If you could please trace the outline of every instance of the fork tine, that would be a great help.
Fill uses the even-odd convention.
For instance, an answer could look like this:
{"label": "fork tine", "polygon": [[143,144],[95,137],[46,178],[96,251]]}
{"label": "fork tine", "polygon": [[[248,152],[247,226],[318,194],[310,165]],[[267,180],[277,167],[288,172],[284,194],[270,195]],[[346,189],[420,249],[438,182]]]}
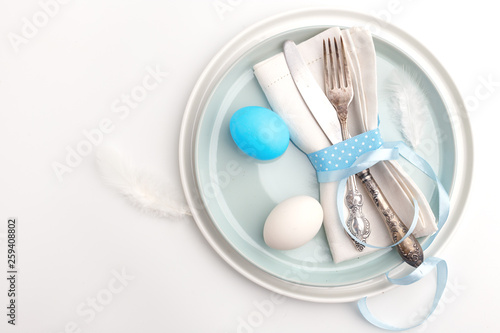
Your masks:
{"label": "fork tine", "polygon": [[339,83],[339,87],[345,87],[344,71],[344,67],[343,65],[344,63],[342,58],[344,58],[339,55],[343,52],[343,50],[339,50],[339,47],[336,38],[334,38],[335,49],[337,65],[338,79]]}
{"label": "fork tine", "polygon": [[352,85],[352,83],[350,73],[348,66],[347,58],[345,49],[345,45],[342,37],[340,37],[341,45],[341,51],[343,58],[344,68],[343,72],[345,77],[345,83],[346,87],[351,87]]}
{"label": "fork tine", "polygon": [[326,45],[325,40],[323,40],[323,52],[324,72],[324,79],[325,91],[327,91],[331,89],[330,80],[330,69],[328,63]]}
{"label": "fork tine", "polygon": [[336,88],[338,88],[337,79],[337,69],[335,65],[335,63],[333,59],[333,54],[331,42],[330,38],[328,38],[328,42],[329,56],[331,72],[334,73],[331,75],[331,79],[333,83],[333,87]]}

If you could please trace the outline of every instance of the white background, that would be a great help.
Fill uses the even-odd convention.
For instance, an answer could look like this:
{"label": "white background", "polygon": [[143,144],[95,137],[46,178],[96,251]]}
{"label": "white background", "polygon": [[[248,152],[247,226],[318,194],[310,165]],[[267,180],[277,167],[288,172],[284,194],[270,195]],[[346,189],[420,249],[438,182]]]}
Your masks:
{"label": "white background", "polygon": [[[450,284],[444,299],[430,321],[412,332],[484,332],[500,330],[495,297],[499,295],[497,245],[500,230],[496,206],[498,178],[489,156],[497,150],[494,139],[500,112],[496,107],[500,99],[500,49],[498,45],[499,17],[490,1],[461,2],[428,0],[312,1],[298,0],[278,1],[210,0],[206,1],[66,0],[48,21],[15,47],[8,37],[23,34],[24,18],[32,22],[42,9],[37,0],[12,1],[0,0],[0,168],[0,255],[2,272],[6,271],[6,220],[13,215],[19,219],[19,243],[18,314],[16,327],[6,324],[7,285],[4,273],[0,273],[0,332],[237,332],[289,332],[373,332],[382,331],[368,324],[358,312],[355,304],[317,304],[286,298],[270,306],[271,292],[249,281],[231,268],[212,250],[190,218],[166,219],[145,214],[101,182],[95,163],[96,148],[59,181],[52,167],[53,162],[64,162],[68,146],[75,148],[85,137],[83,132],[96,128],[103,119],[110,118],[114,124],[111,132],[105,135],[102,143],[118,148],[135,163],[145,167],[171,183],[174,192],[181,192],[177,153],[179,130],[185,105],[196,80],[215,53],[234,36],[257,21],[288,10],[323,5],[355,10],[378,16],[408,32],[425,45],[444,64],[466,100],[478,102],[468,109],[474,135],[475,163],[473,188],[458,231],[441,256],[448,261]],[[418,291],[401,288],[373,299],[373,304],[384,319],[399,317],[397,324],[424,312],[425,306],[402,309],[408,295],[418,296],[424,290],[432,291],[432,281]],[[149,68],[170,73],[127,117],[121,119],[111,110],[113,102],[141,83]],[[92,311],[89,302],[99,296],[112,295],[98,311]],[[123,272],[129,278],[121,284],[114,276]],[[224,6],[225,11],[217,10],[215,5]]]}

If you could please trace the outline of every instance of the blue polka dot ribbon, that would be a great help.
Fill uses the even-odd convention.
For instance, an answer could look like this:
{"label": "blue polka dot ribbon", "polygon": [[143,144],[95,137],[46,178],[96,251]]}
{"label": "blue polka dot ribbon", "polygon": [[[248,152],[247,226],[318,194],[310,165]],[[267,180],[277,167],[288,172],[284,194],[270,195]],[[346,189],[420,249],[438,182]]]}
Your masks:
{"label": "blue polka dot ribbon", "polygon": [[[390,142],[384,143],[380,135],[380,130],[377,128],[313,153],[307,155],[317,172],[318,182],[339,182],[337,197],[337,207],[339,217],[343,217],[343,199],[345,192],[346,178],[366,169],[381,161],[397,159],[401,156],[434,181],[437,187],[438,197],[438,209],[437,224],[438,230],[432,236],[428,237],[422,246],[423,250],[427,249],[441,230],[449,215],[449,196],[430,165],[410,148],[402,142]],[[445,289],[448,273],[446,261],[435,257],[429,257],[417,268],[408,275],[398,279],[390,278],[389,272],[385,274],[389,282],[398,285],[408,285],[418,281],[436,268],[437,274],[437,287],[432,305],[426,318],[410,327],[397,327],[386,323],[376,318],[368,308],[366,297],[358,301],[358,307],[364,318],[374,325],[387,330],[400,331],[419,326],[434,312]],[[418,205],[414,199],[415,210],[413,220],[406,237],[413,231],[418,219]],[[343,221],[342,226],[351,237],[363,245],[370,247],[381,248],[363,242],[352,235]]]}
{"label": "blue polka dot ribbon", "polygon": [[311,153],[307,155],[310,161],[318,173],[344,169],[351,166],[359,157],[368,152],[376,150],[382,146],[382,140],[380,135],[380,131],[378,128],[361,134],[318,151]]}

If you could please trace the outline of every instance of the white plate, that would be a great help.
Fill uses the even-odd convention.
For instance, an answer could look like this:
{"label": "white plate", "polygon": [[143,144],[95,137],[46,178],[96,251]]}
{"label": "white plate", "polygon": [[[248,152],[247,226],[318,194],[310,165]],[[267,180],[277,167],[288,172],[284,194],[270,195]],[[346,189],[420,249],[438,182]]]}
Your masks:
{"label": "white plate", "polygon": [[[403,67],[418,77],[428,99],[431,123],[435,130],[430,131],[427,138],[434,143],[428,150],[421,151],[437,172],[443,185],[450,191],[452,209],[446,225],[425,253],[427,257],[436,255],[450,238],[457,224],[469,190],[472,167],[471,133],[463,102],[452,81],[437,60],[421,45],[412,38],[394,27],[362,14],[325,8],[291,12],[262,22],[246,30],[225,46],[209,64],[195,86],[185,111],[180,138],[180,168],[184,190],[195,220],[205,237],[216,251],[233,267],[251,280],[273,291],[300,299],[324,302],[345,302],[380,293],[392,287],[383,274],[388,271],[401,272],[408,270],[394,251],[383,251],[339,264],[334,264],[329,254],[324,232],[320,232],[311,243],[292,251],[275,251],[266,246],[262,238],[262,229],[266,216],[277,203],[292,195],[305,194],[318,196],[318,186],[314,179],[314,172],[306,157],[292,145],[279,160],[266,163],[260,163],[242,154],[231,140],[228,123],[231,116],[238,108],[250,105],[269,106],[252,72],[253,65],[281,51],[282,44],[287,38],[299,43],[332,26],[365,26],[373,29],[376,50],[379,88],[393,69]],[[381,96],[379,104],[381,128],[387,141],[400,139],[400,134],[388,115],[387,101]],[[417,174],[412,175],[435,208],[434,188],[431,183]]]}

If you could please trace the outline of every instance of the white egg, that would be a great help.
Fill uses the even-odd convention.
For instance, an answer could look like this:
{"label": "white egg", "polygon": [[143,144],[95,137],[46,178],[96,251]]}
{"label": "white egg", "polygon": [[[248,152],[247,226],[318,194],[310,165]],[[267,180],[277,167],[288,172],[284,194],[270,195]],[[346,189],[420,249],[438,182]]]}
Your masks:
{"label": "white egg", "polygon": [[263,235],[265,243],[272,248],[280,250],[289,250],[297,248],[303,245],[312,239],[318,233],[323,221],[323,210],[320,204],[316,199],[309,196],[295,196],[284,201],[277,205],[271,212],[267,218],[264,226]]}

